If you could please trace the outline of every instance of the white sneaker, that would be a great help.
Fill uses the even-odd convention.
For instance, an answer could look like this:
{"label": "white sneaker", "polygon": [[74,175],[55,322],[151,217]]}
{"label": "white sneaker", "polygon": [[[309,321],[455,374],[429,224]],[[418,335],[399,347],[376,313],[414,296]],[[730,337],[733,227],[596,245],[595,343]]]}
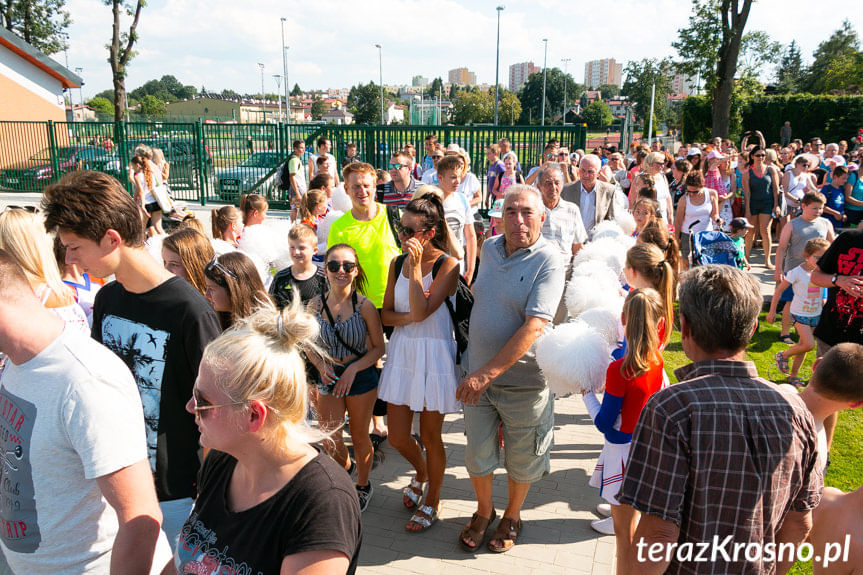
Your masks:
{"label": "white sneaker", "polygon": [[596,531],[602,534],[607,535],[614,535],[613,519],[609,516],[608,518],[591,521],[591,527]]}
{"label": "white sneaker", "polygon": [[596,512],[600,515],[604,517],[611,517],[611,505],[608,503],[601,503],[596,506]]}

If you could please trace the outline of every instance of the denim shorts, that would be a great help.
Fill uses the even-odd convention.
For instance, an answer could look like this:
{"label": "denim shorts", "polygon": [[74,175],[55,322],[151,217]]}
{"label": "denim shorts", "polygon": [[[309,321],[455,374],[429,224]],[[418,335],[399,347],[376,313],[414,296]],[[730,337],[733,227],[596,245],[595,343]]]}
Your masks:
{"label": "denim shorts", "polygon": [[[375,389],[378,385],[379,376],[374,366],[358,371],[355,377],[347,396],[356,396],[361,395]],[[318,378],[317,388],[320,395],[332,395],[335,384],[326,385]],[[340,377],[348,366],[358,360],[354,359],[345,365],[333,365],[335,376]]]}
{"label": "denim shorts", "polygon": [[467,440],[465,460],[469,476],[480,477],[491,473],[498,467],[500,447],[498,435],[498,423],[502,422],[503,437],[505,442],[504,465],[507,472],[514,481],[521,483],[531,483],[540,479],[550,471],[550,451],[553,441],[553,399],[548,387],[523,387],[492,384],[481,397],[476,406],[464,404],[464,417]]}
{"label": "denim shorts", "polygon": [[792,313],[791,316],[793,322],[808,326],[813,328],[818,326],[820,315],[816,316],[800,316]]}

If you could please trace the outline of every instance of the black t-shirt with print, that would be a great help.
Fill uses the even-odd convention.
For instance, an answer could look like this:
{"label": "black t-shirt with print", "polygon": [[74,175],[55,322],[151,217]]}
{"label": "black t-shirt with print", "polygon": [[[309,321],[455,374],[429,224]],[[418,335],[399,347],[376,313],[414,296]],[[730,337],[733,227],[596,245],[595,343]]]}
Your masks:
{"label": "black t-shirt with print", "polygon": [[281,309],[289,305],[294,296],[294,292],[298,291],[303,304],[305,304],[315,297],[325,292],[327,283],[326,277],[322,269],[318,268],[313,276],[304,280],[298,280],[294,278],[290,267],[278,272],[275,276],[270,287],[270,292],[277,306]]}
{"label": "black t-shirt with print", "polygon": [[164,501],[195,496],[200,460],[199,432],[192,415],[184,409],[190,397],[204,348],[221,333],[218,318],[209,303],[198,291],[182,278],[174,277],[147,292],[139,294],[129,292],[118,282],[112,282],[101,288],[96,296],[93,311],[92,337],[110,349],[127,364],[137,383],[143,404],[149,457],[159,500]]}
{"label": "black t-shirt with print", "polygon": [[[814,335],[829,345],[834,345],[844,342],[863,344],[863,298],[856,298],[839,288],[829,288],[827,303],[824,307]],[[832,275],[837,273],[843,276],[863,276],[863,230],[852,230],[841,233],[818,261],[818,266],[822,272]]]}
{"label": "black t-shirt with print", "polygon": [[201,471],[200,492],[193,511],[181,530],[176,556],[180,573],[221,573],[220,568],[230,568],[231,572],[265,575],[279,573],[284,557],[303,552],[319,550],[334,550],[345,554],[350,560],[349,575],[355,572],[361,541],[361,515],[354,485],[347,473],[324,453],[320,453],[300,470],[289,482],[270,498],[244,511],[232,512],[226,506],[229,482],[237,463],[236,458],[221,452],[213,451],[208,454]]}

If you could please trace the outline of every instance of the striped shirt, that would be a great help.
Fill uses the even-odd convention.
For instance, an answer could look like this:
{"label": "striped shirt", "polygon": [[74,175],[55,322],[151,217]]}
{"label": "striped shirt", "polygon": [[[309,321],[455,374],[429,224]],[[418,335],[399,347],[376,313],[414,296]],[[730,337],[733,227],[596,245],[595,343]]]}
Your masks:
{"label": "striped shirt", "polygon": [[404,208],[411,201],[414,192],[419,184],[411,174],[409,182],[405,190],[401,192],[396,189],[393,181],[385,182],[380,189],[378,201],[387,205],[394,205],[400,208]]}
{"label": "striped shirt", "polygon": [[[675,523],[680,529],[678,544],[712,542],[717,535],[720,543],[729,535],[734,543],[773,543],[788,511],[804,512],[818,505],[824,481],[817,462],[817,440],[813,418],[800,398],[759,377],[754,362],[712,360],[693,363],[675,371],[681,383],[659,391],[649,399],[635,428],[629,462],[618,499],[638,510]],[[769,574],[775,572],[775,564],[760,560],[748,561],[741,555],[728,561],[721,555],[709,563],[680,562],[673,556],[667,574]]]}

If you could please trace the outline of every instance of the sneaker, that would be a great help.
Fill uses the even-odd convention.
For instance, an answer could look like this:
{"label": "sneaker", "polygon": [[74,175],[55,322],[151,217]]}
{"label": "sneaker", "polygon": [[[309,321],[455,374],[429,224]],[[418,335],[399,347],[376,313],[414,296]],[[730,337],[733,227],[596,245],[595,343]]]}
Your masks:
{"label": "sneaker", "polygon": [[614,535],[613,521],[611,517],[606,517],[608,518],[591,521],[591,527],[596,531],[602,534],[607,535]]}
{"label": "sneaker", "polygon": [[781,351],[776,353],[774,357],[776,364],[777,368],[782,374],[787,375],[789,374],[789,366],[788,359],[784,357]]}
{"label": "sneaker", "polygon": [[370,482],[367,486],[363,487],[356,485],[356,490],[360,505],[361,512],[364,512],[368,506],[368,505],[373,493],[373,488]]}
{"label": "sneaker", "polygon": [[356,473],[357,469],[357,465],[355,461],[353,459],[349,459],[351,464],[347,472],[350,476],[352,476]]}
{"label": "sneaker", "polygon": [[608,503],[601,503],[596,506],[596,512],[600,515],[604,517],[611,517],[611,505]]}

